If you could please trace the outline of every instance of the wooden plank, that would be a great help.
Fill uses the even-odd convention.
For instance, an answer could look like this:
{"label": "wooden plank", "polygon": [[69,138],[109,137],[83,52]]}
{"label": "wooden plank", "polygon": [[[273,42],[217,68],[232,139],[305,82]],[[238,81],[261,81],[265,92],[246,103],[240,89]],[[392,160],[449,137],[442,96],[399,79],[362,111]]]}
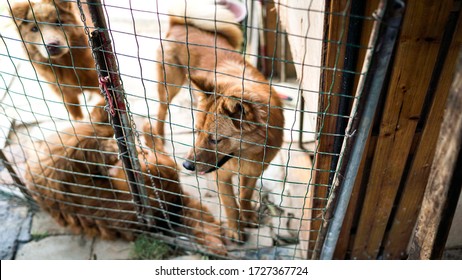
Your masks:
{"label": "wooden plank", "polygon": [[[277,16],[277,12],[274,1],[269,1],[265,4],[266,12],[265,23],[265,27],[266,31],[264,31],[265,41],[265,55],[269,57],[277,56],[278,52],[277,40],[279,36],[276,35],[279,34],[273,31],[277,29],[276,28],[280,29],[280,26],[276,26],[278,25],[276,20]],[[279,76],[280,70],[280,63],[272,63],[271,59],[267,58],[261,58],[260,62],[264,72],[265,76],[270,76],[271,74],[275,76]]]}
{"label": "wooden plank", "polygon": [[[326,1],[326,13],[328,13],[327,26],[326,25],[325,53],[322,64],[324,68],[321,79],[321,92],[318,112],[320,112],[317,122],[317,130],[320,134],[317,144],[317,152],[315,155],[315,163],[313,208],[309,249],[313,251],[322,223],[322,216],[327,200],[329,179],[332,174],[331,167],[332,157],[329,153],[333,151],[334,139],[334,135],[336,127],[337,117],[328,114],[335,114],[338,112],[339,98],[331,94],[341,92],[341,72],[337,70],[343,68],[343,59],[338,59],[344,57],[348,23],[347,18],[338,13],[344,12],[349,2],[348,0],[341,0],[337,1]],[[336,43],[341,42],[341,44]]]}
{"label": "wooden plank", "polygon": [[[410,238],[416,222],[429,176],[431,167],[444,114],[444,110],[446,106],[447,99],[451,85],[459,51],[462,45],[462,17],[459,16],[457,27],[451,44],[449,48],[438,84],[434,95],[434,99],[419,143],[403,191],[392,226],[389,232],[385,245],[383,256],[386,259],[398,259],[407,258],[407,251]],[[457,9],[456,14],[461,13]]]}
{"label": "wooden plank", "polygon": [[[294,65],[290,62],[294,61],[289,44],[288,36],[292,36],[291,32],[285,30],[285,19],[281,18],[277,19],[277,11],[281,9],[281,4],[286,4],[282,1],[278,1],[275,4],[272,0],[265,3],[264,9],[266,10],[265,25],[264,37],[265,37],[264,45],[265,55],[278,60],[273,67],[271,59],[265,58],[259,58],[259,62],[266,76],[274,75],[272,76],[281,78],[282,68],[284,66],[286,78],[296,78],[297,76]],[[282,40],[286,43],[285,53],[283,53]],[[287,35],[283,34],[287,31]],[[281,21],[278,24],[277,20]],[[278,30],[278,33],[273,31]],[[300,63],[300,61],[295,61],[295,62]]]}
{"label": "wooden plank", "polygon": [[452,1],[411,0],[407,2],[406,12],[398,44],[381,123],[378,141],[367,189],[366,195],[352,252],[352,259],[376,259],[378,255],[400,183],[427,91],[432,72],[437,56],[446,20],[452,8]]}
{"label": "wooden plank", "polygon": [[[364,155],[358,172],[358,176],[354,186],[347,211],[339,238],[334,256],[334,259],[345,259],[350,245],[351,235],[351,230],[354,223],[357,223],[357,219],[356,214],[358,209],[361,205],[360,194],[362,194],[365,186],[363,183],[366,160],[372,158],[373,154],[373,150],[376,142],[370,145],[371,136],[369,136],[365,149],[366,153]],[[374,21],[371,19],[364,19],[362,25],[362,29],[360,43],[361,46],[368,46],[369,41]],[[372,18],[373,14],[376,10],[380,1],[381,0],[370,0],[372,1],[367,1],[364,10],[364,15],[369,18]],[[357,72],[360,73],[362,68],[367,49],[362,47],[359,51],[357,67]],[[354,89],[356,90],[360,75],[357,75]]]}
{"label": "wooden plank", "polygon": [[308,122],[311,128],[316,126],[318,103],[320,87],[320,78],[322,70],[321,65],[325,45],[323,41],[325,37],[326,16],[325,11],[326,5],[324,0],[313,1],[299,0],[274,0],[278,11],[279,19],[281,24],[287,32],[287,37],[291,54],[293,58],[295,71],[296,71],[301,93],[306,101],[305,104],[306,111],[304,114],[304,120]]}
{"label": "wooden plank", "polygon": [[462,153],[461,149],[462,141],[462,112],[460,109],[462,105],[462,51],[458,60],[457,73],[454,80],[448,100],[447,107],[439,138],[432,169],[423,201],[422,206],[416,226],[415,235],[411,241],[409,259],[427,259],[440,257],[442,250],[442,245],[446,242],[448,227],[452,219],[460,192],[462,187],[462,179],[460,170],[462,166]]}
{"label": "wooden plank", "polygon": [[[324,0],[319,1],[291,0],[275,0],[275,6],[278,13],[280,23],[287,32],[287,38],[289,42],[289,46],[294,63],[294,67],[299,82],[300,90],[297,94],[302,94],[305,100],[303,117],[304,121],[303,130],[313,132],[316,125],[319,93],[320,88],[321,62],[324,44],[323,43],[326,16],[324,12],[326,6]],[[300,238],[304,241],[300,243],[303,251],[308,250],[309,236],[310,235],[309,226],[304,226]],[[302,133],[307,135],[303,136],[304,141],[314,140],[316,136],[314,133]],[[310,195],[307,200],[312,199],[312,194],[314,181],[312,181],[309,187]],[[311,213],[304,215],[304,217],[311,217]],[[312,207],[311,206],[305,211],[310,212]],[[311,205],[308,200],[306,205]]]}

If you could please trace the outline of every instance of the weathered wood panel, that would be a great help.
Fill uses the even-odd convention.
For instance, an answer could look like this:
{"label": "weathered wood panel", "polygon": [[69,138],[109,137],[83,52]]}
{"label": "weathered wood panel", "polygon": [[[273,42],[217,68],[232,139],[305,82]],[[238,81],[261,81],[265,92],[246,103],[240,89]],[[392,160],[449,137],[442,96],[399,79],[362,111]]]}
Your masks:
{"label": "weathered wood panel", "polygon": [[[457,27],[452,41],[447,51],[443,51],[443,56],[446,56],[432,100],[430,100],[431,106],[421,137],[417,133],[416,138],[420,138],[415,153],[402,193],[393,222],[392,226],[384,243],[384,250],[383,257],[386,259],[398,259],[407,257],[407,250],[410,238],[418,215],[429,176],[432,163],[443,118],[450,87],[452,83],[452,79],[459,51],[462,45],[462,21],[459,15]],[[453,12],[459,14],[460,10]]]}
{"label": "weathered wood panel", "polygon": [[378,139],[370,176],[367,186],[366,194],[352,251],[352,258],[359,259],[375,259],[378,255],[383,242],[384,235],[400,184],[407,159],[412,144],[432,73],[437,57],[446,21],[452,8],[453,1],[412,0],[407,2],[406,12],[400,37],[398,42],[396,54],[382,117]]}
{"label": "weathered wood panel", "polygon": [[[438,258],[442,248],[435,248],[435,245],[443,246],[447,236],[438,236],[441,227],[445,219],[448,224],[452,219],[453,212],[462,186],[460,169],[462,160],[461,156],[462,134],[462,112],[460,109],[462,106],[462,53],[460,53],[458,61],[458,69],[448,100],[444,121],[442,125],[432,169],[423,201],[416,227],[416,232],[410,247],[409,259],[423,259]],[[456,174],[458,182],[454,181]],[[452,205],[447,205],[452,200]],[[458,165],[459,170],[454,169]],[[444,231],[448,229],[441,229]]]}

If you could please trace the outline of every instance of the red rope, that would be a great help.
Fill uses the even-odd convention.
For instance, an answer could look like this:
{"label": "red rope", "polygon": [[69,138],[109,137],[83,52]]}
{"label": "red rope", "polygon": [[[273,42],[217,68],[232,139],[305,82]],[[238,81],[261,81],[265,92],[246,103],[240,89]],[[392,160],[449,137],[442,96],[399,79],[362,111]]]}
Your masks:
{"label": "red rope", "polygon": [[106,77],[100,77],[99,80],[100,85],[103,89],[103,90],[106,95],[108,102],[109,109],[109,113],[113,116],[115,116],[115,113],[113,101],[112,97],[108,89],[108,87],[107,85],[110,81],[109,76],[104,76]]}

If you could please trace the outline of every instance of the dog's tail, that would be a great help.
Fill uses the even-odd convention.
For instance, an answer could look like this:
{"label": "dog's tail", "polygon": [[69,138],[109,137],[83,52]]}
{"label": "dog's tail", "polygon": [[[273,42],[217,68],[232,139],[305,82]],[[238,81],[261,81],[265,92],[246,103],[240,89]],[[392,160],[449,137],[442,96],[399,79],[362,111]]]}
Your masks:
{"label": "dog's tail", "polygon": [[223,5],[219,4],[216,4],[215,0],[174,0],[169,11],[171,25],[178,24],[184,25],[189,24],[206,31],[221,33],[235,49],[240,49],[243,39],[243,34],[233,13]]}

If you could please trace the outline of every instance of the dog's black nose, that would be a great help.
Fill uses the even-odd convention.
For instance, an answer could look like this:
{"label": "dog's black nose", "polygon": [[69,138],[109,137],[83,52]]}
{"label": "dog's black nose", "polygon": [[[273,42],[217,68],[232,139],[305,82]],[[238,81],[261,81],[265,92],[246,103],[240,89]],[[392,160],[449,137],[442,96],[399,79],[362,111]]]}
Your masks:
{"label": "dog's black nose", "polygon": [[194,163],[188,160],[185,160],[182,165],[184,165],[182,166],[188,170],[193,171],[195,170],[195,166]]}
{"label": "dog's black nose", "polygon": [[60,43],[58,42],[51,42],[46,45],[46,47],[50,55],[56,55],[61,53]]}

